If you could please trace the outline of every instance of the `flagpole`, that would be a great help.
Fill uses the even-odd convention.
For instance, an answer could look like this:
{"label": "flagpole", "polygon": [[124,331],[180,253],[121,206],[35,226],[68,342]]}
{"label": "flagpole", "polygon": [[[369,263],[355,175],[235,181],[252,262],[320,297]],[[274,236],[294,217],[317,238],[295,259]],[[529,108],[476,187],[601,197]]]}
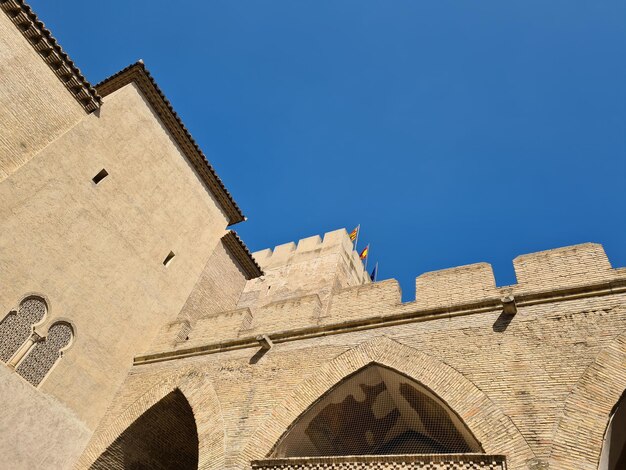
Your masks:
{"label": "flagpole", "polygon": [[370,244],[368,244],[367,247],[367,251],[365,261],[365,270],[367,273],[367,266],[369,258]]}
{"label": "flagpole", "polygon": [[355,249],[358,253],[358,239],[360,231],[360,224],[358,224],[357,228],[357,232],[355,241],[354,246],[354,251]]}
{"label": "flagpole", "polygon": [[376,282],[378,273],[378,262],[377,262],[374,269],[374,278],[373,282]]}

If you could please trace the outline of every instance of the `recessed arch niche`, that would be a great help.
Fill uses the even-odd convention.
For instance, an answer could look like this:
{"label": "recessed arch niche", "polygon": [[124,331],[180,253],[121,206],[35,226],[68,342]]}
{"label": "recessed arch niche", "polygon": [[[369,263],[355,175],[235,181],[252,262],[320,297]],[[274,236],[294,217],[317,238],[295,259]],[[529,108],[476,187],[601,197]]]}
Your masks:
{"label": "recessed arch niche", "polygon": [[390,368],[375,363],[362,368],[333,387],[297,419],[279,440],[270,454],[271,458],[358,455],[433,454],[451,454],[484,452],[480,444],[461,420],[435,393],[408,377]]}
{"label": "recessed arch niche", "polygon": [[116,438],[114,442],[103,452],[90,468],[105,470],[116,469],[149,470],[196,470],[198,466],[198,437],[194,414],[186,398],[179,389],[175,389],[147,410]]}

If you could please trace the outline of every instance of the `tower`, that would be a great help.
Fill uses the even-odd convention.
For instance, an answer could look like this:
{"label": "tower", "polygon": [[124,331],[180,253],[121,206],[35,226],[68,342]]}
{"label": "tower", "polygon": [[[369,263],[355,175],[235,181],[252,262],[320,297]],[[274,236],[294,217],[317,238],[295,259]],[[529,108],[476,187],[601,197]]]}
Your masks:
{"label": "tower", "polygon": [[513,260],[517,283],[497,287],[490,264],[480,263],[418,275],[415,299],[403,303],[399,284],[393,279],[371,282],[344,228],[253,253],[230,227],[244,220],[243,214],[141,61],[92,86],[23,1],[0,0],[0,287],[0,396],[5,404],[0,420],[0,453],[9,468],[314,469],[597,469],[618,470],[625,459],[626,321],[626,269],[612,267],[601,245],[590,243],[523,255]]}

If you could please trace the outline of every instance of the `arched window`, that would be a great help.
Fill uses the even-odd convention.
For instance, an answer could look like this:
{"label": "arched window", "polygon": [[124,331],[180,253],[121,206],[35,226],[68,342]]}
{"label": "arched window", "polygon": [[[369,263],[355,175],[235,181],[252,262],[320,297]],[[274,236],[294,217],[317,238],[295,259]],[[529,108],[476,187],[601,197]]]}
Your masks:
{"label": "arched window", "polygon": [[199,443],[194,415],[187,400],[181,391],[176,389],[164,397],[150,408],[136,420],[104,451],[90,468],[94,470],[123,469],[188,470],[198,469]]}
{"label": "arched window", "polygon": [[73,330],[70,324],[65,322],[56,322],[49,328],[47,336],[41,341],[37,342],[29,352],[16,367],[16,372],[36,387],[40,383],[62,355],[61,351],[69,345],[73,337]]}
{"label": "arched window", "polygon": [[616,408],[610,418],[605,437],[600,461],[599,470],[621,470],[626,469],[626,391],[616,406]]}
{"label": "arched window", "polygon": [[395,371],[377,364],[373,364],[362,369],[338,384],[322,397],[311,408],[301,415],[279,441],[271,454],[271,458],[364,455],[421,454],[442,454],[482,452],[481,446],[460,419],[439,397],[422,385]]}
{"label": "arched window", "polygon": [[42,298],[36,297],[28,297],[21,302],[17,310],[9,313],[0,323],[0,360],[7,363],[11,358],[30,337],[33,331],[33,326],[43,320],[47,311],[47,307],[45,302]]}

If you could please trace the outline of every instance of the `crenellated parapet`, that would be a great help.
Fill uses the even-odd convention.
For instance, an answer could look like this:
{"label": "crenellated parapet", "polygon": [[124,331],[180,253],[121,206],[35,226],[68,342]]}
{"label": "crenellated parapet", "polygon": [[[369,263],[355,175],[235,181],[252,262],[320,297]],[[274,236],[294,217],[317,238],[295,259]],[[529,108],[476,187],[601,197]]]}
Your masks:
{"label": "crenellated parapet", "polygon": [[290,242],[252,253],[253,257],[263,269],[272,269],[288,265],[294,265],[330,254],[336,254],[342,257],[351,271],[350,275],[360,282],[364,282],[367,277],[363,264],[353,246],[345,229],[340,229],[323,234],[323,238],[318,235],[304,238],[296,242]]}
{"label": "crenellated parapet", "polygon": [[548,288],[564,288],[606,280],[614,276],[615,272],[601,244],[590,243],[576,245],[518,256],[513,261],[517,282],[517,290],[538,290]]}
{"label": "crenellated parapet", "polygon": [[[173,355],[202,346],[202,352],[222,350],[232,343],[238,347],[255,347],[260,336],[276,342],[292,341],[307,337],[389,326],[400,323],[427,321],[461,315],[489,312],[516,315],[519,308],[535,304],[626,292],[626,269],[612,267],[601,245],[589,243],[518,256],[513,262],[518,283],[497,288],[491,264],[479,263],[420,274],[416,280],[416,300],[402,303],[400,285],[393,279],[370,283],[356,253],[350,251],[351,244],[344,229],[324,235],[324,239],[312,237],[253,254],[266,273],[262,277],[248,281],[236,310],[202,318],[189,335],[191,342],[180,341],[185,325],[175,325],[169,334],[178,338]],[[149,360],[159,360],[160,355],[153,351]],[[324,260],[325,256],[334,261]]]}
{"label": "crenellated parapet", "polygon": [[478,303],[486,299],[511,295],[518,296],[540,292],[559,291],[611,280],[620,277],[620,270],[613,269],[601,244],[586,243],[582,244],[517,256],[513,261],[517,283],[511,286],[497,287],[492,267],[489,263],[480,263],[425,273],[416,278],[416,296],[415,305],[421,308],[428,308],[457,305],[467,303]]}
{"label": "crenellated parapet", "polygon": [[351,286],[362,285],[370,282],[369,277],[344,228],[324,234],[323,238],[317,235],[300,240],[296,243],[291,242],[253,253],[254,258],[264,271],[264,275],[247,283],[239,302],[239,307],[249,307],[254,310],[276,302],[314,294],[320,298],[321,308],[326,309],[329,297],[332,293]]}
{"label": "crenellated parapet", "polygon": [[468,265],[424,273],[416,278],[416,298],[415,302],[423,308],[430,308],[440,306],[449,306],[462,303],[473,302],[499,295],[491,265],[487,263],[477,263]]}

